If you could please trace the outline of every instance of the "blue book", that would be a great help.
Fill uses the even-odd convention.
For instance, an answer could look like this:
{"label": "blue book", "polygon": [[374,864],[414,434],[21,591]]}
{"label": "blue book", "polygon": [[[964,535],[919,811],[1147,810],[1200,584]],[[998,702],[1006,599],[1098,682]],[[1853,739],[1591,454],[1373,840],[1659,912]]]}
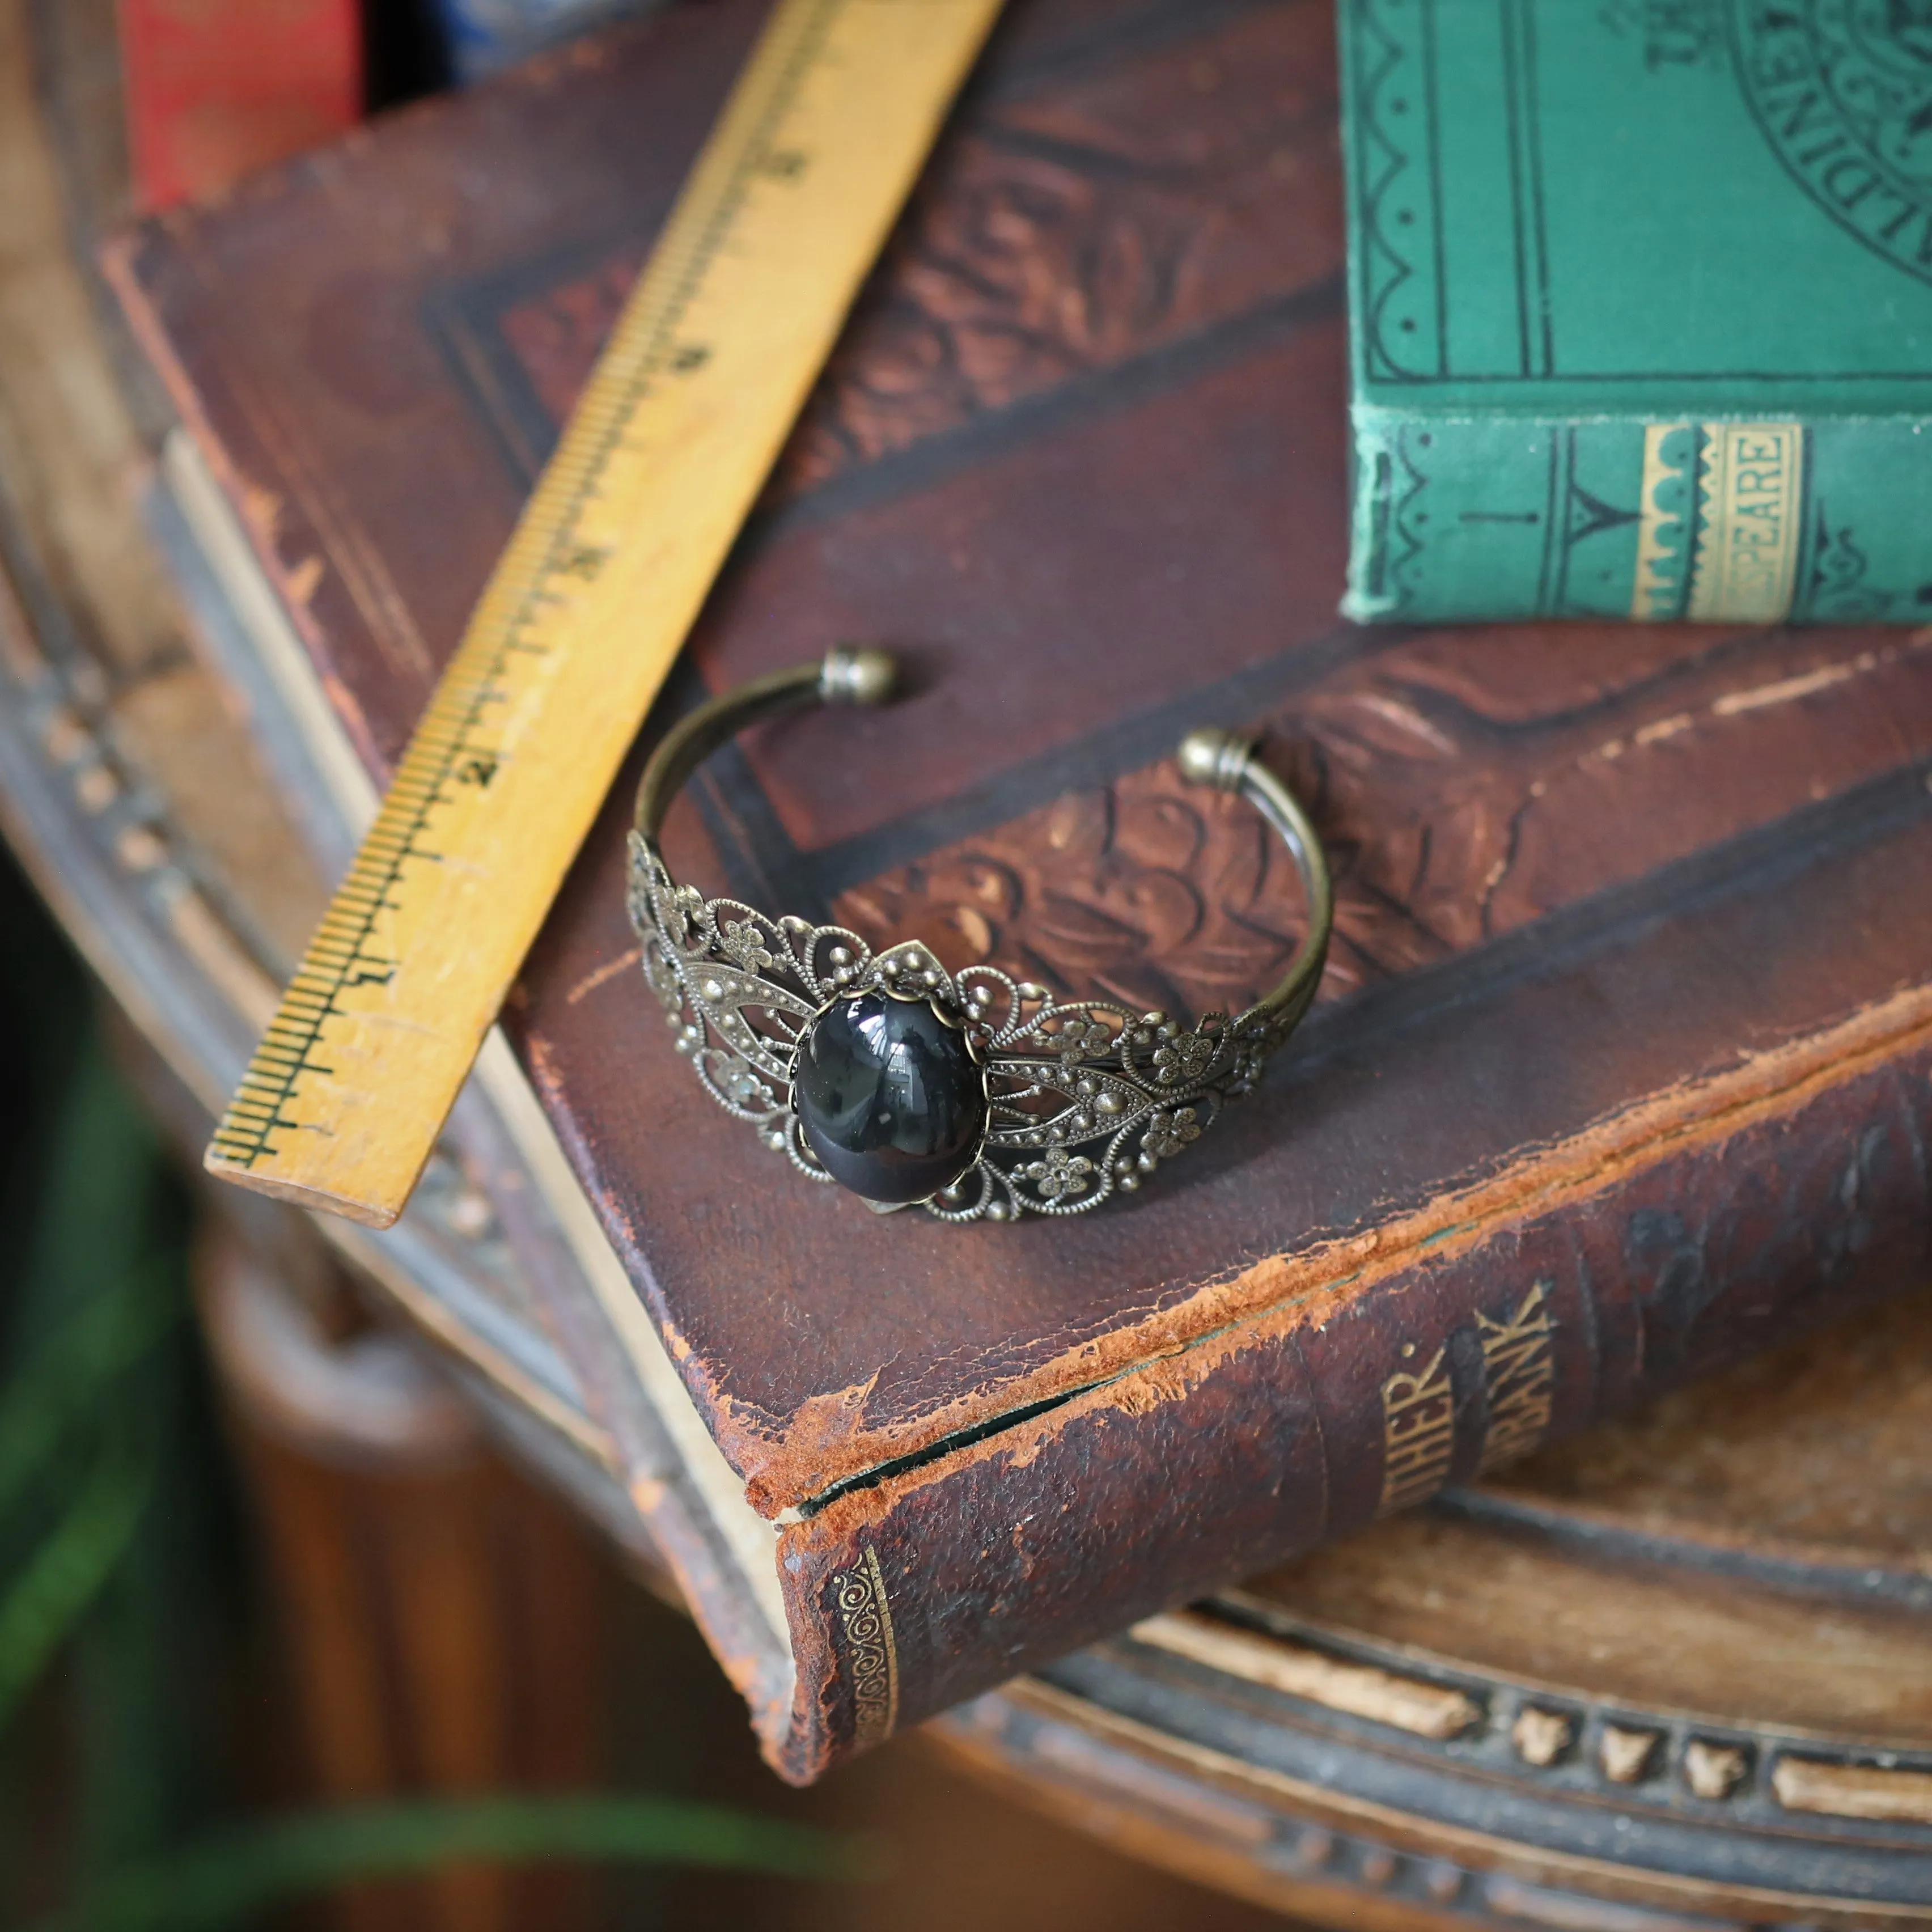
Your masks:
{"label": "blue book", "polygon": [[460,82],[474,80],[526,56],[626,14],[641,10],[650,0],[434,0],[435,13],[442,34],[449,70]]}

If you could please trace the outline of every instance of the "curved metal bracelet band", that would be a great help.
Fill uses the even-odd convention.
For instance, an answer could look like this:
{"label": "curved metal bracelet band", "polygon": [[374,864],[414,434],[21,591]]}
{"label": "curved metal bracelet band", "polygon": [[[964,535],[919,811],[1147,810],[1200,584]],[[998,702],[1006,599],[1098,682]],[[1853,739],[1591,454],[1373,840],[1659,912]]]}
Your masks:
{"label": "curved metal bracelet band", "polygon": [[1239,1016],[1210,1013],[1193,1024],[1100,1000],[1066,998],[986,966],[949,973],[927,947],[908,941],[876,952],[854,932],[764,912],[673,881],[658,850],[658,836],[670,802],[704,759],[753,722],[816,704],[880,704],[892,696],[896,667],[883,651],[837,649],[815,664],[764,677],[710,700],[681,720],[658,745],[640,780],[631,846],[629,914],[642,943],[646,980],[662,1002],[676,1041],[715,1099],[814,1180],[853,1180],[829,1172],[812,1118],[802,1118],[798,1073],[829,1016],[866,1010],[875,1024],[887,999],[929,1007],[978,1070],[984,1097],[976,1139],[958,1152],[956,1174],[918,1203],[951,1222],[1083,1213],[1140,1186],[1148,1174],[1196,1142],[1226,1101],[1247,1092],[1311,1004],[1323,970],[1332,922],[1331,885],[1321,842],[1291,792],[1256,759],[1253,744],[1216,730],[1191,732],[1179,748],[1186,780],[1244,796],[1285,840],[1305,892],[1307,931],[1278,986]]}

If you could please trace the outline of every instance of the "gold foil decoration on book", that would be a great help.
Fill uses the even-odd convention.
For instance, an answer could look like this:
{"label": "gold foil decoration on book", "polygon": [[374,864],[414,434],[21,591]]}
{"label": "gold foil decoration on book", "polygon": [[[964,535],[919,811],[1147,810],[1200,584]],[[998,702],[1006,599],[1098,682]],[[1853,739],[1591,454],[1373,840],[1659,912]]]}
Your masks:
{"label": "gold foil decoration on book", "polygon": [[1547,1306],[1547,1283],[1537,1282],[1513,1315],[1496,1321],[1478,1312],[1476,1318],[1483,1354],[1487,1422],[1480,1467],[1484,1472],[1526,1453],[1539,1444],[1550,1425],[1555,1367],[1550,1341],[1556,1326]]}
{"label": "gold foil decoration on book", "polygon": [[1802,424],[1706,424],[1702,434],[1699,530],[1687,615],[1693,620],[1772,623],[1787,615],[1792,603],[1801,534],[1805,438]]}
{"label": "gold foil decoration on book", "polygon": [[1420,1371],[1399,1372],[1389,1377],[1382,1385],[1384,1460],[1380,1508],[1383,1514],[1406,1508],[1432,1496],[1447,1480],[1454,1446],[1454,1404],[1453,1388],[1446,1368],[1447,1348],[1439,1348]]}
{"label": "gold foil decoration on book", "polygon": [[896,1648],[886,1586],[876,1551],[868,1544],[860,1562],[852,1568],[834,1573],[830,1580],[838,1615],[854,1707],[854,1746],[860,1748],[884,1741],[896,1729],[898,1696]]}
{"label": "gold foil decoration on book", "polygon": [[1694,427],[1687,422],[1646,424],[1640,488],[1634,584],[1630,616],[1632,622],[1661,621],[1677,616],[1682,602],[1682,582],[1678,576],[1690,541],[1690,506],[1684,467],[1673,459],[1668,446],[1672,438],[1679,439],[1679,448],[1688,447]]}
{"label": "gold foil decoration on book", "polygon": [[1781,621],[1792,610],[1802,548],[1808,448],[1804,426],[1792,422],[1678,424],[1646,425],[1640,494],[1636,551],[1630,615],[1632,620],[1765,623]]}

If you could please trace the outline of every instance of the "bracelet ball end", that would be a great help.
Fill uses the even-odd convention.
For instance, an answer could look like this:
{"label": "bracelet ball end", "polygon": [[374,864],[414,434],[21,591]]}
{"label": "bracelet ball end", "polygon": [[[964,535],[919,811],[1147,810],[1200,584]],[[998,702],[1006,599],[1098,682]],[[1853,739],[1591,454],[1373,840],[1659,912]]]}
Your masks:
{"label": "bracelet ball end", "polygon": [[1231,731],[1204,727],[1188,733],[1178,747],[1178,757],[1182,776],[1189,783],[1232,792],[1239,788],[1255,751],[1253,742]]}
{"label": "bracelet ball end", "polygon": [[822,700],[830,704],[878,705],[886,702],[894,694],[898,680],[898,664],[890,652],[874,647],[838,646],[826,653],[820,668],[819,688]]}

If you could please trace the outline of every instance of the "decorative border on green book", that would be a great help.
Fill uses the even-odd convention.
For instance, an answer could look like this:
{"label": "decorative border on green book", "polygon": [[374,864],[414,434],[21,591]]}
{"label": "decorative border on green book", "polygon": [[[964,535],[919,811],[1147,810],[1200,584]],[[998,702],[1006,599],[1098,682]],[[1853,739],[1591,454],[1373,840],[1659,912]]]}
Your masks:
{"label": "decorative border on green book", "polygon": [[[1356,323],[1364,367],[1371,379],[1396,382],[1441,380],[1448,377],[1434,34],[1436,0],[1344,0],[1355,183]],[[1400,356],[1389,346],[1392,332],[1410,338]],[[1419,24],[1420,50],[1405,38],[1412,19]],[[1408,15],[1398,28],[1387,18],[1392,10]]]}
{"label": "decorative border on green book", "polygon": [[[1350,107],[1355,147],[1358,308],[1364,366],[1369,379],[1400,383],[1450,381],[1447,267],[1443,236],[1439,87],[1436,50],[1437,0],[1346,0],[1344,14],[1351,78]],[[1536,61],[1535,0],[1496,0],[1508,153],[1509,203],[1520,368],[1510,380],[1532,380],[1555,374],[1555,351]]]}
{"label": "decorative border on green book", "polygon": [[[1510,418],[1498,422],[1358,404],[1353,412],[1356,476],[1350,584],[1343,614],[1362,622],[1474,616],[1461,548],[1480,525],[1520,526],[1508,603],[1486,610],[1490,616],[1747,623],[1908,621],[1932,603],[1932,587],[1875,577],[1868,548],[1875,533],[1856,526],[1873,503],[1844,490],[1843,466],[1821,477],[1821,450],[1846,424],[1786,421]],[[1876,532],[1882,556],[1897,535]],[[1618,583],[1605,602],[1606,573]],[[1498,435],[1514,446],[1502,461]]]}
{"label": "decorative border on green book", "polygon": [[[1560,367],[1547,230],[1537,36],[1539,0],[1491,0],[1501,80],[1506,182],[1517,366],[1513,369],[1455,368],[1450,266],[1446,258],[1438,30],[1444,5],[1481,5],[1484,0],[1340,0],[1348,139],[1354,336],[1360,379],[1370,384],[1514,386],[1552,380],[1612,387],[1767,379],[1772,372],[1746,368],[1625,370]],[[1808,0],[1804,6],[1774,7],[1762,0],[1680,0],[1710,14],[1712,37],[1766,144],[1822,214],[1909,276],[1932,282],[1932,168],[1916,158],[1932,153],[1932,9],[1925,0],[1892,0],[1876,10],[1856,0]],[[1917,368],[1778,370],[1776,380],[1793,386],[1923,381],[1928,371]]]}
{"label": "decorative border on green book", "polygon": [[1808,4],[1769,5],[1766,0],[1729,0],[1731,53],[1744,101],[1762,136],[1798,188],[1840,227],[1888,262],[1922,280],[1932,281],[1932,175],[1922,135],[1932,121],[1932,10],[1924,0],[1808,0]]}

